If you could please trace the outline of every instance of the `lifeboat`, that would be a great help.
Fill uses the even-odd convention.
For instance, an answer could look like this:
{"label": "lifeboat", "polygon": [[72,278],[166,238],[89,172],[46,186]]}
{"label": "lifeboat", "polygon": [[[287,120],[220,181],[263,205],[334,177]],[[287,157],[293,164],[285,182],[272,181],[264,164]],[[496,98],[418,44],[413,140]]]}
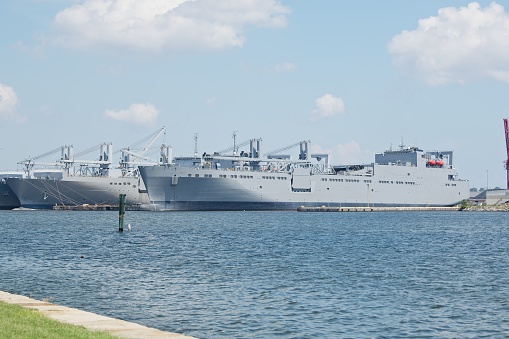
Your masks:
{"label": "lifeboat", "polygon": [[437,162],[436,160],[436,164],[438,167],[442,167],[444,164],[444,162],[442,160],[438,160]]}
{"label": "lifeboat", "polygon": [[434,160],[430,160],[426,163],[430,166],[435,166],[436,165],[436,161]]}

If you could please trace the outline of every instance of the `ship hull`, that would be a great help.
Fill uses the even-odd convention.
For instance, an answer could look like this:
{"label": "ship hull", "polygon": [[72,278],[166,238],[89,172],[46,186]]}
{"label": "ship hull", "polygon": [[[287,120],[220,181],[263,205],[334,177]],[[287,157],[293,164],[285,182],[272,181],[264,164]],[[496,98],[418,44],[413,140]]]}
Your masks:
{"label": "ship hull", "polygon": [[140,179],[128,177],[122,178],[98,177],[78,177],[68,177],[61,180],[25,178],[21,179],[17,178],[7,178],[6,182],[18,198],[20,203],[21,207],[39,209],[52,209],[54,205],[74,206],[87,204],[92,205],[114,205],[119,203],[119,194],[126,194],[126,204],[142,206],[147,204],[148,198],[147,192],[140,188]]}
{"label": "ship hull", "polygon": [[20,201],[12,190],[6,183],[5,181],[1,180],[0,181],[0,210],[12,210],[12,209],[20,207]]}
{"label": "ship hull", "polygon": [[452,168],[421,168],[406,166],[389,166],[373,164],[372,175],[333,174],[299,175],[293,173],[202,169],[204,168],[181,168],[173,166],[140,166],[140,172],[148,191],[151,205],[153,210],[294,210],[300,206],[315,207],[321,206],[340,207],[370,206],[374,207],[405,206],[411,207],[428,206],[454,206],[469,196],[469,188],[468,181],[450,180],[456,174]]}

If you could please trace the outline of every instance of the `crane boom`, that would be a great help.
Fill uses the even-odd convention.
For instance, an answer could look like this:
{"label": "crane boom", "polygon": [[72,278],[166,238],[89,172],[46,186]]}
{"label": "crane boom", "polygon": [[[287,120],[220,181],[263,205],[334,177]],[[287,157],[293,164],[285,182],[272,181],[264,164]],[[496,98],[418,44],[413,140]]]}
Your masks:
{"label": "crane boom", "polygon": [[308,140],[304,140],[281,148],[279,149],[274,150],[267,153],[265,153],[265,156],[273,155],[278,153],[301,145],[304,144],[310,143],[310,141]]}
{"label": "crane boom", "polygon": [[245,146],[249,144],[251,140],[247,140],[240,143],[230,147],[222,150],[216,153],[222,154],[226,153],[230,151],[235,151],[237,148]]}

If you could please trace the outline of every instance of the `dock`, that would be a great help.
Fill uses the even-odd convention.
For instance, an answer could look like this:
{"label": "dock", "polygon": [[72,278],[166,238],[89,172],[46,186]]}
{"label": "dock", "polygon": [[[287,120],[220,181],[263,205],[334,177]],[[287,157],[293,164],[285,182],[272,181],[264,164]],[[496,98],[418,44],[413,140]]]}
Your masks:
{"label": "dock", "polygon": [[[119,211],[119,204],[96,204],[92,205],[88,204],[83,204],[81,205],[57,205],[53,206],[52,210],[65,211]],[[124,210],[134,211],[142,210],[139,205],[126,205]]]}
{"label": "dock", "polygon": [[366,207],[329,207],[325,206],[317,207],[310,207],[302,206],[297,209],[298,212],[376,212],[399,211],[457,211],[461,210],[459,206],[447,207]]}

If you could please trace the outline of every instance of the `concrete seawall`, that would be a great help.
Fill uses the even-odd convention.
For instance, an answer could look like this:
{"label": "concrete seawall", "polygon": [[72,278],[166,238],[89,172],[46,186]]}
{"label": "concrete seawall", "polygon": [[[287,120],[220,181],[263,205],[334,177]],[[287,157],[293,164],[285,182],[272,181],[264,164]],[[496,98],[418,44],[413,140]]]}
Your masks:
{"label": "concrete seawall", "polygon": [[458,211],[461,209],[457,206],[453,207],[328,207],[324,206],[320,207],[308,207],[302,206],[297,209],[298,212],[371,212],[394,211]]}
{"label": "concrete seawall", "polygon": [[122,338],[141,339],[149,338],[186,339],[195,339],[197,338],[174,333],[162,331],[137,324],[113,318],[103,316],[69,307],[62,306],[45,301],[41,301],[22,296],[0,291],[0,302],[3,302],[37,310],[49,318],[61,322],[84,327],[90,330],[108,332],[115,336]]}

